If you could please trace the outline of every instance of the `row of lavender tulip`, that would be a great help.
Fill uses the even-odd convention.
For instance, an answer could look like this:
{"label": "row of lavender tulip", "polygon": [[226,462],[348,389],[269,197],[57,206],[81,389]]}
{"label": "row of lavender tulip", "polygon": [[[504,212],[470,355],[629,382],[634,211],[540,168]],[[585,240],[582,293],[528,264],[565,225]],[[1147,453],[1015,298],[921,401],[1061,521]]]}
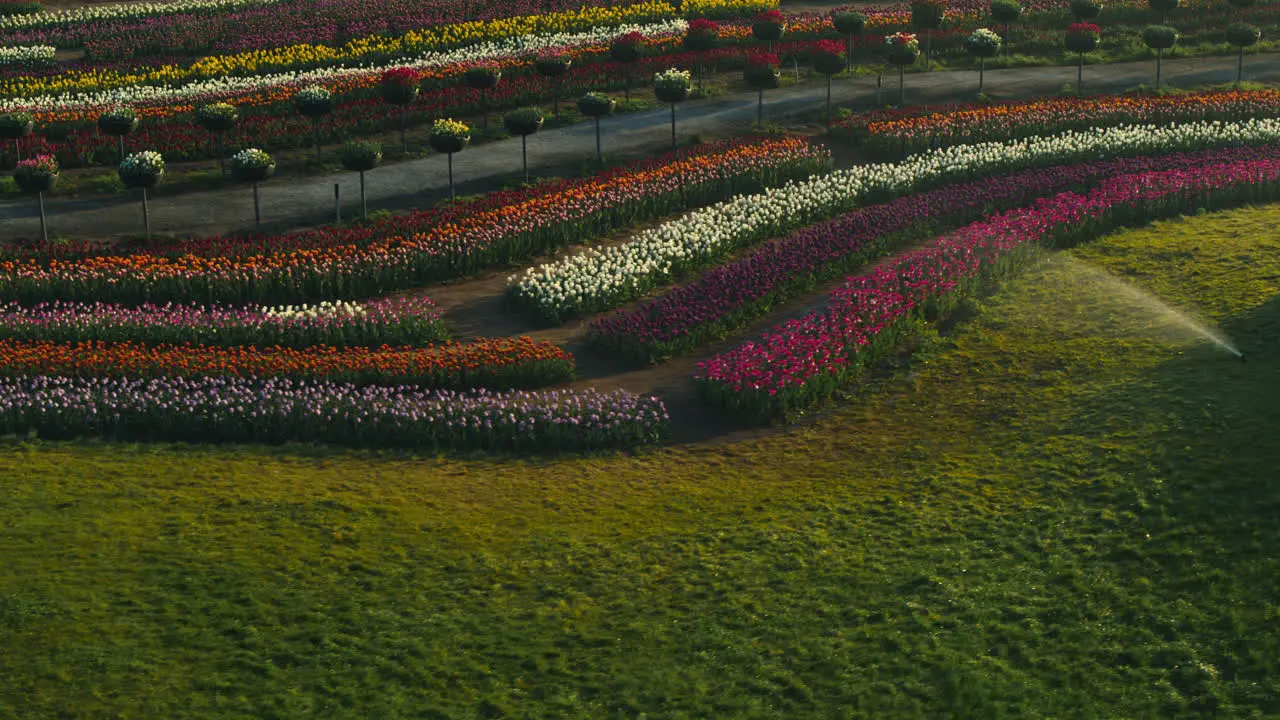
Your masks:
{"label": "row of lavender tulip", "polygon": [[35,434],[50,439],[98,438],[131,441],[228,442],[256,443],[317,442],[356,447],[388,447],[420,450],[463,449],[527,452],[624,448],[661,442],[669,417],[660,400],[621,392],[605,393],[594,391],[486,392],[424,391],[414,387],[358,387],[346,384],[279,379],[201,378],[118,379],[29,376],[0,379],[0,434]]}
{"label": "row of lavender tulip", "polygon": [[28,308],[14,302],[0,304],[0,340],[26,340],[66,342],[100,341],[157,344],[199,343],[203,345],[305,348],[316,345],[344,347],[416,346],[446,339],[448,334],[434,303],[426,297],[407,297],[358,302],[327,302],[311,305],[274,307],[248,306],[243,307],[178,304],[127,306],[105,303],[46,302]]}
{"label": "row of lavender tulip", "polygon": [[985,283],[1008,275],[1043,248],[1090,239],[1116,227],[1176,215],[1195,209],[1274,200],[1280,196],[1280,158],[1266,157],[1205,164],[1200,167],[1122,175],[1108,180],[1086,195],[1068,192],[1040,200],[1033,206],[998,214],[941,237],[866,274],[851,278],[830,296],[828,307],[775,327],[760,337],[700,363],[695,378],[705,398],[713,404],[761,420],[822,403],[924,321],[946,315],[959,300]]}
{"label": "row of lavender tulip", "polygon": [[1280,159],[1280,144],[1253,148],[1234,148],[1149,157],[1127,158],[1025,171],[1009,176],[953,185],[854,211],[827,222],[819,223],[757,249],[732,262],[711,269],[692,282],[677,287],[630,310],[596,319],[589,329],[593,346],[651,364],[694,349],[714,338],[723,337],[785,301],[811,291],[817,283],[831,279],[914,237],[923,237],[977,219],[996,210],[1017,207],[1040,197],[1070,189],[1081,190],[1117,175],[1201,167],[1207,163],[1262,158]]}

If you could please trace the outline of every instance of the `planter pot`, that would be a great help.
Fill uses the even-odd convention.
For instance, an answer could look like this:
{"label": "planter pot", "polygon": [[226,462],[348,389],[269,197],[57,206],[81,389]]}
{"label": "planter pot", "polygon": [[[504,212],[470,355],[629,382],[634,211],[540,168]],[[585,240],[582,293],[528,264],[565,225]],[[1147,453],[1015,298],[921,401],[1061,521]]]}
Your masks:
{"label": "planter pot", "polygon": [[405,105],[409,104],[415,100],[419,93],[419,87],[411,85],[402,85],[394,84],[381,86],[381,94],[384,101],[389,104],[396,105]]}
{"label": "planter pot", "polygon": [[750,87],[757,90],[765,90],[778,88],[780,84],[780,73],[779,69],[761,68],[756,69],[749,69],[744,72],[744,78]]}
{"label": "planter pot", "polygon": [[381,158],[381,154],[376,157],[344,157],[341,162],[344,168],[351,171],[362,172],[367,172],[376,168],[380,164]]}
{"label": "planter pot", "polygon": [[265,181],[273,175],[276,169],[275,163],[264,167],[258,167],[232,166],[232,175],[235,180],[242,182],[258,182]]}
{"label": "planter pot", "polygon": [[828,75],[833,75],[842,72],[846,66],[846,62],[844,58],[837,55],[823,53],[814,56],[814,69],[821,74]]}
{"label": "planter pot", "polygon": [[12,140],[20,139],[29,135],[33,132],[34,125],[33,121],[29,121],[24,124],[0,124],[0,138]]}
{"label": "planter pot", "polygon": [[160,173],[150,174],[132,174],[128,175],[122,174],[120,176],[121,181],[128,187],[133,188],[151,188],[156,186],[162,178],[164,174],[162,170]]}
{"label": "planter pot", "polygon": [[783,36],[785,32],[786,26],[777,23],[769,22],[757,22],[752,24],[752,33],[758,39],[765,42],[775,42],[780,40]]}
{"label": "planter pot", "polygon": [[543,126],[544,120],[540,119],[535,122],[511,121],[504,119],[504,125],[510,134],[523,136],[535,133]]}
{"label": "planter pot", "polygon": [[14,179],[17,185],[22,192],[32,194],[52,191],[58,180],[59,174],[38,174],[34,175],[30,174],[15,174]]}
{"label": "planter pot", "polygon": [[473,69],[468,71],[464,74],[464,78],[467,85],[477,90],[486,90],[493,89],[497,85],[501,78],[501,72],[478,69]]}
{"label": "planter pot", "polygon": [[1065,39],[1065,45],[1068,50],[1075,53],[1086,53],[1094,51],[1097,47],[1099,41],[1097,37],[1090,35],[1067,35]]}
{"label": "planter pot", "polygon": [[469,145],[470,137],[461,138],[452,136],[441,136],[433,135],[428,138],[429,145],[438,152],[447,154],[459,152]]}
{"label": "planter pot", "polygon": [[199,124],[207,131],[213,133],[224,133],[234,128],[238,118],[218,116],[198,120]]}
{"label": "planter pot", "polygon": [[919,56],[919,52],[912,52],[901,50],[891,50],[888,56],[889,61],[893,64],[899,66],[905,66],[913,64]]}
{"label": "planter pot", "polygon": [[691,93],[691,88],[687,87],[675,87],[664,85],[655,85],[654,91],[658,100],[665,103],[674,103],[686,101]]}
{"label": "planter pot", "polygon": [[129,119],[107,116],[99,118],[97,122],[98,127],[104,134],[115,136],[125,136],[134,132],[139,127],[139,120],[136,118]]}
{"label": "planter pot", "polygon": [[328,115],[332,110],[332,100],[325,100],[321,101],[299,101],[295,103],[297,110],[301,116],[311,118],[319,118]]}
{"label": "planter pot", "polygon": [[578,102],[578,110],[584,115],[588,117],[603,117],[612,114],[616,106],[616,101],[611,99],[606,103],[587,102],[589,103]]}

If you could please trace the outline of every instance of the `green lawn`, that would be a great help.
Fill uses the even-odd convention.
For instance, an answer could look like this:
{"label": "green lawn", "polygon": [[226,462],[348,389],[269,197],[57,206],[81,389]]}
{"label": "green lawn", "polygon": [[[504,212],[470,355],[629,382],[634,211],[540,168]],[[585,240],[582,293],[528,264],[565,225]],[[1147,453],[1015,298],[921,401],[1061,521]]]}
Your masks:
{"label": "green lawn", "polygon": [[[1280,711],[1280,442],[1280,206],[1165,223],[1102,240],[1011,282],[947,337],[930,339],[911,365],[890,371],[814,422],[759,439],[626,457],[503,462],[333,453],[10,443],[0,446],[0,713],[2,718],[665,718],[1130,718],[1275,717]],[[1073,263],[1105,267],[1222,325],[1249,355],[1248,363],[1154,327]]]}

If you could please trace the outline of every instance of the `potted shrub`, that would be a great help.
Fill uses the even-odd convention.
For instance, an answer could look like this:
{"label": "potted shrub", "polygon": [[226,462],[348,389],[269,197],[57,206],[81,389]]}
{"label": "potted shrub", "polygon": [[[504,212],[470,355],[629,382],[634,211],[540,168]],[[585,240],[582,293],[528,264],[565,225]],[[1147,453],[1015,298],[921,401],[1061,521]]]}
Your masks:
{"label": "potted shrub", "polygon": [[255,148],[251,148],[240,151],[231,157],[231,172],[234,179],[240,182],[252,183],[254,203],[255,225],[260,223],[259,183],[266,180],[272,176],[276,169],[276,164],[273,158],[266,152]]}
{"label": "potted shrub", "polygon": [[588,92],[578,100],[577,105],[579,112],[585,116],[593,118],[595,123],[597,159],[598,163],[603,164],[601,140],[600,122],[601,118],[612,114],[616,106],[616,101],[604,93],[598,92]]}
{"label": "potted shrub", "polygon": [[1076,90],[1077,97],[1081,94],[1084,60],[1084,55],[1096,49],[1099,43],[1101,31],[1098,25],[1090,23],[1078,22],[1068,26],[1064,38],[1064,42],[1067,50],[1078,54],[1078,70]]}
{"label": "potted shrub", "polygon": [[100,132],[107,135],[116,137],[118,141],[118,153],[119,160],[123,160],[125,153],[124,138],[135,132],[139,125],[139,118],[136,112],[132,108],[124,106],[115,106],[103,111],[97,119],[97,125]]}
{"label": "potted shrub", "polygon": [[448,154],[448,177],[450,196],[451,200],[456,197],[453,175],[452,157],[454,153],[459,152],[467,146],[471,139],[471,129],[464,123],[451,119],[439,119],[434,123],[428,139],[429,145],[438,152]]}
{"label": "potted shrub", "polygon": [[1243,61],[1245,48],[1255,45],[1261,40],[1261,30],[1257,27],[1241,23],[1234,23],[1226,28],[1226,38],[1228,43],[1238,48],[1237,83],[1243,82]]}
{"label": "potted shrub", "polygon": [[37,195],[41,227],[41,237],[43,242],[48,242],[47,225],[43,194],[54,189],[59,177],[59,164],[53,156],[41,154],[29,159],[17,162],[13,176],[16,184],[22,192]]}
{"label": "potted shrub", "polygon": [[1161,25],[1154,25],[1145,27],[1142,33],[1142,39],[1149,48],[1156,50],[1156,89],[1160,89],[1162,74],[1162,56],[1164,50],[1172,48],[1177,42],[1179,38],[1179,32],[1173,27]]}
{"label": "potted shrub", "polygon": [[844,70],[847,64],[844,48],[840,43],[830,40],[820,40],[813,46],[813,63],[815,71],[825,76],[826,80],[826,122],[829,127],[831,120],[831,85],[833,76]]}
{"label": "potted shrub", "polygon": [[865,30],[868,18],[863,13],[850,11],[836,11],[831,14],[832,24],[836,31],[844,35],[847,40],[847,62],[851,63],[854,51],[854,41],[855,37],[862,34]]}
{"label": "potted shrub", "polygon": [[1002,43],[1005,56],[1009,54],[1010,36],[1010,25],[1020,19],[1024,9],[1018,0],[992,0],[991,7],[991,16],[994,21],[1003,25],[1004,30]]}
{"label": "potted shrub", "polygon": [[381,145],[375,142],[363,141],[351,141],[344,144],[339,151],[339,159],[345,169],[359,173],[362,219],[368,220],[365,181],[365,173],[377,167],[382,159],[382,152]]}
{"label": "potted shrub", "polygon": [[777,88],[780,84],[780,61],[776,55],[769,53],[753,53],[748,56],[746,65],[744,69],[744,81],[758,92],[757,125],[762,125],[763,101],[763,90]]}
{"label": "potted shrub", "polygon": [[481,100],[483,129],[487,134],[488,128],[488,109],[487,96],[489,91],[497,86],[502,76],[501,68],[496,62],[488,61],[482,61],[467,69],[464,75],[464,80],[468,86],[479,91],[481,95]]}
{"label": "potted shrub", "polygon": [[945,14],[948,7],[948,0],[913,0],[910,5],[911,23],[914,28],[925,31],[926,49],[926,70],[931,63],[931,39],[933,31],[941,28],[945,19]]}
{"label": "potted shrub", "polygon": [[676,150],[676,104],[685,101],[690,95],[692,82],[689,72],[672,68],[666,71],[655,74],[653,79],[655,95],[659,101],[669,103],[671,111],[671,127],[672,149]]}
{"label": "potted shrub", "polygon": [[418,71],[412,68],[404,67],[386,69],[382,74],[380,80],[380,91],[383,101],[390,106],[399,107],[401,150],[402,154],[407,152],[407,138],[406,134],[407,114],[408,107],[419,96],[421,77]]}
{"label": "potted shrub", "polygon": [[978,93],[982,95],[984,88],[985,60],[995,56],[1000,52],[1001,40],[999,35],[987,28],[979,28],[966,38],[965,47],[968,52],[979,59],[980,67],[980,73]]}
{"label": "potted shrub", "polygon": [[522,148],[522,159],[524,182],[528,185],[529,179],[527,157],[527,137],[541,129],[545,119],[541,110],[536,107],[525,107],[508,112],[503,119],[504,127],[509,133],[521,136]]}
{"label": "potted shrub", "polygon": [[196,122],[216,139],[216,150],[221,175],[225,176],[224,147],[224,134],[234,128],[238,122],[239,116],[237,109],[233,105],[226,103],[214,103],[199,107],[196,112]]}
{"label": "potted shrub", "polygon": [[34,128],[34,117],[28,112],[11,112],[0,114],[0,138],[12,140],[15,152],[15,162],[22,160],[21,147],[21,140],[31,134]]}
{"label": "potted shrub", "polygon": [[537,73],[542,76],[549,79],[551,85],[553,100],[553,113],[555,117],[559,117],[558,97],[559,85],[562,79],[568,72],[571,66],[571,60],[567,54],[559,51],[550,51],[537,56],[534,61],[534,66]]}
{"label": "potted shrub", "polygon": [[619,63],[623,66],[624,82],[624,97],[629,102],[630,71],[631,65],[638,61],[644,54],[644,36],[640,33],[635,31],[615,37],[610,46],[610,56],[613,61]]}
{"label": "potted shrub", "polygon": [[757,15],[752,24],[752,33],[755,39],[766,44],[769,53],[772,54],[772,47],[773,43],[781,40],[785,33],[787,26],[783,15],[779,9],[771,9]]}
{"label": "potted shrub", "polygon": [[904,83],[905,67],[914,63],[920,52],[918,40],[914,34],[898,32],[885,37],[887,60],[899,68],[899,106],[904,105]]}
{"label": "potted shrub", "polygon": [[684,49],[695,53],[698,90],[701,91],[703,87],[703,67],[704,53],[713,49],[719,42],[719,24],[711,20],[699,18],[689,22],[687,30],[683,40]]}
{"label": "potted shrub", "polygon": [[323,86],[313,85],[299,90],[293,97],[294,106],[299,115],[308,118],[312,123],[316,157],[321,157],[321,146],[319,130],[319,122],[333,111],[333,100],[331,92]]}
{"label": "potted shrub", "polygon": [[165,170],[165,163],[160,153],[153,151],[141,151],[125,157],[118,167],[118,176],[126,187],[142,189],[143,216],[146,239],[150,239],[150,231],[148,193],[149,189],[156,186],[162,178]]}
{"label": "potted shrub", "polygon": [[1096,19],[1100,14],[1104,6],[1095,0],[1071,0],[1069,6],[1070,15],[1078,22]]}

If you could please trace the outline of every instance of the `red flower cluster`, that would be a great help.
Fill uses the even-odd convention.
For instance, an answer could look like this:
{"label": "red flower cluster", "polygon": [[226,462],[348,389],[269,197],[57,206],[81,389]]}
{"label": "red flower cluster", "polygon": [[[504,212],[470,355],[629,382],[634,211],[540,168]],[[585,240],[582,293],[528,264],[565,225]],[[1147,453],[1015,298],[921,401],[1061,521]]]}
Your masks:
{"label": "red flower cluster", "polygon": [[1068,26],[1066,30],[1066,34],[1090,34],[1096,36],[1100,36],[1101,32],[1101,28],[1096,24],[1084,22],[1077,22]]}
{"label": "red flower cluster", "polygon": [[704,33],[713,34],[718,34],[720,27],[719,23],[714,21],[702,18],[698,18],[689,22],[687,33],[692,34]]}
{"label": "red flower cluster", "polygon": [[753,22],[760,23],[770,23],[780,25],[785,24],[785,19],[781,11],[777,9],[773,9],[759,13],[755,18]]}
{"label": "red flower cluster", "polygon": [[613,41],[613,45],[625,45],[640,46],[645,42],[645,38],[643,34],[637,31],[633,31],[616,37]]}
{"label": "red flower cluster", "polygon": [[845,54],[845,48],[842,43],[832,40],[820,40],[812,45],[814,54],[823,54],[842,58]]}
{"label": "red flower cluster", "polygon": [[778,68],[780,64],[779,56],[773,53],[759,52],[753,52],[748,55],[747,60],[748,67],[756,68],[757,67]]}
{"label": "red flower cluster", "polygon": [[385,86],[389,85],[408,86],[416,86],[421,80],[421,76],[419,72],[412,68],[404,67],[390,68],[381,74],[381,83]]}

